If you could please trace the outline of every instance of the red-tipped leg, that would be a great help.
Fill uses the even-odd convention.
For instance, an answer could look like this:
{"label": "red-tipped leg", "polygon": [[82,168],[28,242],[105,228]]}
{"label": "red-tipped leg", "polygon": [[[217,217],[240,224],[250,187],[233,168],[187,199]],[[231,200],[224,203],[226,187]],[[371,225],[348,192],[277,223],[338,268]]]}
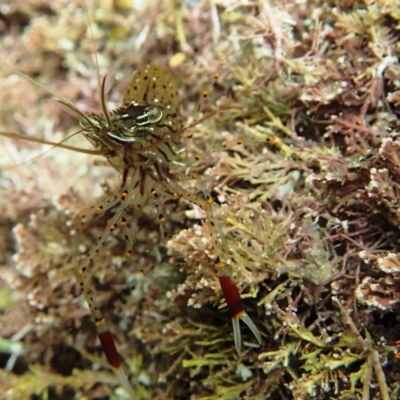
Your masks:
{"label": "red-tipped leg", "polygon": [[[121,366],[119,355],[116,348],[114,340],[109,330],[105,330],[104,326],[102,326],[102,332],[98,327],[98,336],[106,357],[110,365],[115,369],[119,369]],[[99,323],[104,324],[104,320],[100,320],[102,321],[96,322],[96,326],[97,328]]]}
{"label": "red-tipped leg", "polygon": [[236,350],[240,355],[241,349],[241,333],[239,323],[240,318],[249,328],[252,332],[256,339],[259,344],[261,344],[261,336],[259,331],[253,322],[250,318],[245,312],[243,308],[242,302],[239,291],[235,283],[231,277],[227,275],[219,276],[219,279],[222,291],[227,303],[232,318],[232,322],[234,334],[234,339]]}
{"label": "red-tipped leg", "polygon": [[125,373],[121,364],[120,357],[116,348],[114,340],[107,326],[104,318],[99,318],[101,319],[95,321],[98,336],[102,347],[106,357],[108,361],[119,381],[133,400],[135,398],[135,394],[131,385]]}
{"label": "red-tipped leg", "polygon": [[82,267],[77,270],[77,279],[88,304],[95,321],[96,330],[102,347],[106,357],[117,378],[129,395],[131,399],[135,399],[135,393],[121,364],[120,357],[116,348],[115,342],[103,316],[94,301],[91,290],[86,287],[86,267]]}

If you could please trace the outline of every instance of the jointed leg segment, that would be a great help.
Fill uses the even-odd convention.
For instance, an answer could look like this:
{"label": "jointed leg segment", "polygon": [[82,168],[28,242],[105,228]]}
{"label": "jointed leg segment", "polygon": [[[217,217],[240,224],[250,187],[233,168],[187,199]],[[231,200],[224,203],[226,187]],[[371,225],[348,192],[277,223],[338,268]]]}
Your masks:
{"label": "jointed leg segment", "polygon": [[241,332],[239,324],[240,319],[249,327],[259,344],[261,343],[261,336],[259,331],[244,309],[238,288],[231,276],[224,258],[229,253],[226,238],[221,228],[215,219],[212,207],[213,202],[211,197],[204,187],[203,191],[206,197],[204,198],[194,195],[180,187],[175,183],[168,180],[167,184],[169,185],[174,197],[182,197],[186,200],[200,207],[206,212],[210,230],[210,234],[217,257],[215,265],[219,280],[222,292],[227,303],[231,315],[234,335],[235,348],[239,354],[241,351]]}
{"label": "jointed leg segment", "polygon": [[[120,356],[117,351],[114,339],[98,306],[95,302],[93,294],[89,284],[89,278],[88,269],[93,263],[94,258],[104,244],[110,232],[112,232],[119,226],[125,228],[127,224],[126,209],[120,206],[117,211],[108,224],[105,230],[82,260],[80,265],[76,272],[78,283],[87,302],[94,320],[98,337],[107,360],[118,379],[129,395],[134,399],[134,391],[129,381],[121,364]],[[128,191],[123,191],[119,200],[115,202],[116,196],[110,196],[114,201],[106,201],[107,206],[96,207],[96,213],[106,211],[118,202],[124,202],[128,195]]]}

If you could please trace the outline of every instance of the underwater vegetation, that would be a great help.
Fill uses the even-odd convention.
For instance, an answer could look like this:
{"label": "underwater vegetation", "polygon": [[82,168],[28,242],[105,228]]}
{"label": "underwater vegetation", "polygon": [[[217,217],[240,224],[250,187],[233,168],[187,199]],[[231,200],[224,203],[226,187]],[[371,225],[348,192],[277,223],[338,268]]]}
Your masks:
{"label": "underwater vegetation", "polygon": [[[88,2],[89,19],[81,2],[31,0],[27,2],[3,1],[0,10],[0,60],[0,126],[0,399],[119,399],[130,398],[110,368],[100,346],[90,312],[75,275],[80,259],[103,234],[112,215],[113,208],[92,218],[77,218],[120,188],[122,171],[104,164],[104,153],[94,156],[40,143],[44,141],[59,143],[79,130],[81,117],[53,99],[61,95],[86,115],[101,110],[94,52],[101,77],[107,75],[104,91],[109,111],[120,108],[134,71],[152,62],[169,71],[179,91],[182,124],[191,128],[175,139],[183,149],[175,168],[161,170],[168,178],[182,177],[178,185],[201,200],[186,201],[186,196],[160,196],[160,204],[151,200],[134,213],[134,237],[118,229],[104,240],[90,263],[88,285],[116,342],[124,370],[132,385],[137,399],[399,399],[400,393],[400,361],[396,356],[400,348],[400,253],[399,249],[400,139],[400,4],[396,1],[233,1],[129,2],[124,0]],[[220,262],[238,286],[245,310],[261,335],[261,344],[248,326],[241,324],[241,352],[236,349],[230,314],[215,266]],[[79,133],[63,144],[88,149],[95,148]],[[38,143],[10,138],[16,133],[40,139]],[[129,259],[125,257],[127,241],[133,245]],[[206,101],[201,98],[205,89],[210,93]]]}

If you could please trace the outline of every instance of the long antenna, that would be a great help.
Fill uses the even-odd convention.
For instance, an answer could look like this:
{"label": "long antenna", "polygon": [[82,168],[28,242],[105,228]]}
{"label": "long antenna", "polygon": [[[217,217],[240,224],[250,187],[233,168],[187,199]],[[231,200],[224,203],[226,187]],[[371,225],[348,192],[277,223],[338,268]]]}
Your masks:
{"label": "long antenna", "polygon": [[92,54],[95,66],[96,72],[96,77],[99,95],[100,95],[100,101],[102,112],[107,121],[108,126],[110,126],[111,122],[109,114],[106,106],[105,97],[105,84],[106,76],[101,80],[100,76],[100,72],[99,65],[95,43],[94,35],[92,27],[92,23],[89,15],[89,11],[85,2],[84,3],[84,7],[88,23],[92,46]]}
{"label": "long antenna", "polygon": [[94,150],[84,149],[77,147],[64,144],[63,143],[82,131],[81,130],[71,135],[64,139],[60,142],[54,142],[17,133],[12,132],[0,131],[0,136],[7,137],[11,139],[27,141],[37,143],[48,145],[65,149],[90,155],[104,156],[104,152],[100,150]]}
{"label": "long antenna", "polygon": [[82,111],[80,110],[69,100],[56,91],[53,90],[46,87],[40,83],[33,79],[27,75],[19,71],[15,68],[5,62],[0,60],[0,63],[4,65],[7,68],[12,70],[14,74],[18,75],[25,79],[34,85],[42,89],[53,96],[53,97],[58,98],[58,101],[66,106],[83,118],[90,124],[92,124],[89,117]]}

